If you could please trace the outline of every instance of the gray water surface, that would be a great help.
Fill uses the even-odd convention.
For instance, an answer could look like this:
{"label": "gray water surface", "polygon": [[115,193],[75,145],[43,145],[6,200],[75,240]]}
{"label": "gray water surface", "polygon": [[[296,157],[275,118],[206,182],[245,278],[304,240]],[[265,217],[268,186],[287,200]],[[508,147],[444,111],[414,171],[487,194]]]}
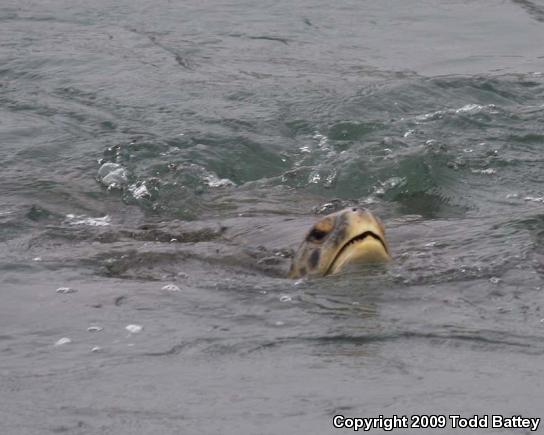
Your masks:
{"label": "gray water surface", "polygon": [[[336,433],[331,420],[336,413],[354,417],[430,414],[498,414],[543,418],[544,293],[544,5],[534,1],[277,1],[273,2],[223,1],[1,1],[0,12],[0,434],[265,434]],[[385,268],[367,268],[324,279],[293,281],[285,278],[291,254],[317,216],[354,204],[371,209],[385,221],[394,261]],[[489,429],[469,433],[531,433],[524,429]],[[448,427],[428,433],[468,433]],[[143,327],[140,332],[128,332],[129,324]]]}

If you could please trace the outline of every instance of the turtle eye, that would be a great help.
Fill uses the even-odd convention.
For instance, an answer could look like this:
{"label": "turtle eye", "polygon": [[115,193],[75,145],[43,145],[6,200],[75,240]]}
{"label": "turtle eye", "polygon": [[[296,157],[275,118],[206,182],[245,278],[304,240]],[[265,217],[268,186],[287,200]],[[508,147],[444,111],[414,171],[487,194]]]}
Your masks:
{"label": "turtle eye", "polygon": [[334,228],[334,218],[329,216],[324,218],[320,221],[316,223],[308,234],[306,240],[310,242],[314,242],[321,243],[326,237]]}
{"label": "turtle eye", "polygon": [[324,231],[320,230],[316,228],[313,228],[311,232],[308,234],[307,239],[309,241],[319,242],[323,240],[327,235],[328,233]]}

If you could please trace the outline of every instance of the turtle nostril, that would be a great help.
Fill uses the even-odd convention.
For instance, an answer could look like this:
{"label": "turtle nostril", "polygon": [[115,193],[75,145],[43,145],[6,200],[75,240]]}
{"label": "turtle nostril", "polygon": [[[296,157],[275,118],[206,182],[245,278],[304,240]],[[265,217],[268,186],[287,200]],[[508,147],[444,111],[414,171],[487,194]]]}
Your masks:
{"label": "turtle nostril", "polygon": [[353,207],[351,210],[355,213],[361,214],[365,214],[366,213],[366,209],[362,207]]}

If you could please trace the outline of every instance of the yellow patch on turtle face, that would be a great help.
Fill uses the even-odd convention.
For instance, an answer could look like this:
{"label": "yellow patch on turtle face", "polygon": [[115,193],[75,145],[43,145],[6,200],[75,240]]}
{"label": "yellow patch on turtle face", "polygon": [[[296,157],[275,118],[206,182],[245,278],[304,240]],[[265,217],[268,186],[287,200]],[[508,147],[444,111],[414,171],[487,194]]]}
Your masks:
{"label": "yellow patch on turtle face", "polygon": [[306,237],[306,241],[310,243],[314,243],[318,244],[322,243],[329,234],[334,228],[334,224],[335,222],[333,217],[327,216],[315,224],[309,232]]}
{"label": "yellow patch on turtle face", "polygon": [[309,231],[294,257],[288,277],[293,278],[299,278],[305,276],[323,276],[341,271],[346,265],[354,263],[378,263],[385,262],[390,260],[387,243],[385,237],[385,230],[381,221],[366,209],[349,208],[329,215],[317,222]]}
{"label": "yellow patch on turtle face", "polygon": [[315,230],[321,231],[327,233],[331,231],[333,229],[334,225],[334,219],[330,217],[325,217],[317,223],[315,224],[314,229]]}

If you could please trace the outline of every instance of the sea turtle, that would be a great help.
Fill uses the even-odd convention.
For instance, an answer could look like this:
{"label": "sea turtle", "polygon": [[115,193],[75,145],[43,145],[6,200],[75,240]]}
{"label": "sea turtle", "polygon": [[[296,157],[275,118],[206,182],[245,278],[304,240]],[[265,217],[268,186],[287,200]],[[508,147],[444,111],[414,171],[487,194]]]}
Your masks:
{"label": "sea turtle", "polygon": [[347,265],[355,262],[368,263],[381,263],[390,260],[389,251],[382,222],[368,210],[357,208],[346,208],[346,209],[327,215],[315,224],[306,235],[294,257],[288,274],[288,278],[300,278],[306,276],[323,276],[339,272]]}

